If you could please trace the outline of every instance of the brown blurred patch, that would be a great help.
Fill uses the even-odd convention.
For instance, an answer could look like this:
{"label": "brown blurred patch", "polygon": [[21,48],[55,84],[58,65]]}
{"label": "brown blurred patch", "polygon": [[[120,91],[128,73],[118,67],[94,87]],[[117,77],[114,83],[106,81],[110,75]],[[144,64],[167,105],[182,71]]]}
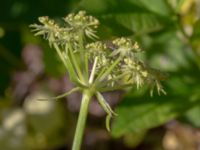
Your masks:
{"label": "brown blurred patch", "polygon": [[200,140],[200,131],[197,129],[190,127],[192,126],[187,125],[177,122],[173,122],[173,123],[167,126],[167,130],[165,135],[163,139],[163,146],[165,150],[199,150]]}

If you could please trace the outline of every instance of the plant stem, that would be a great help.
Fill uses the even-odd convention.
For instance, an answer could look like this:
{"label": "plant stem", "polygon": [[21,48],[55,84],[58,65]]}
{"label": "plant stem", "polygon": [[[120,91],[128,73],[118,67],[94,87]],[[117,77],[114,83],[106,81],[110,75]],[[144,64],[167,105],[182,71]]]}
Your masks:
{"label": "plant stem", "polygon": [[81,81],[85,81],[82,73],[80,67],[77,62],[77,60],[73,52],[71,44],[69,44],[69,53],[71,57],[72,63],[73,64],[78,75]]}
{"label": "plant stem", "polygon": [[56,50],[56,51],[64,65],[68,70],[66,62],[60,49],[57,44],[54,43],[53,45]]}
{"label": "plant stem", "polygon": [[80,109],[77,125],[74,138],[73,143],[72,150],[80,150],[81,145],[84,131],[85,127],[85,125],[87,117],[88,109],[90,100],[93,94],[92,93],[90,90],[86,90],[84,91],[83,92],[82,99]]}
{"label": "plant stem", "polygon": [[89,84],[91,84],[93,81],[95,75],[95,71],[97,63],[98,57],[95,57],[94,63],[92,69],[89,80]]}

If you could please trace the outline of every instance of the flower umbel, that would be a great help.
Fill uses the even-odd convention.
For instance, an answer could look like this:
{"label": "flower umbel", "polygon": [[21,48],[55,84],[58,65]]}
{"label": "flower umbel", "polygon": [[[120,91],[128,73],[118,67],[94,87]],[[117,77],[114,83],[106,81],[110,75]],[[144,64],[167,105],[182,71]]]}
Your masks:
{"label": "flower umbel", "polygon": [[116,50],[111,53],[111,57],[112,56],[118,55],[123,57],[130,56],[134,53],[136,52],[140,52],[142,50],[139,47],[139,46],[137,42],[133,42],[131,39],[122,37],[123,38],[118,38],[112,41],[113,45],[117,46],[116,47]]}
{"label": "flower umbel", "polygon": [[76,14],[72,13],[65,17],[64,19],[66,23],[67,23],[73,28],[77,31],[83,32],[86,36],[93,39],[93,38],[97,38],[97,36],[95,34],[96,31],[93,29],[96,29],[98,27],[99,23],[99,21],[95,18],[92,16],[87,16],[85,11],[80,11]]}
{"label": "flower umbel", "polygon": [[[32,28],[36,35],[41,35],[45,39],[49,41],[50,46],[55,49],[61,61],[67,70],[70,78],[76,87],[70,91],[57,97],[51,98],[54,99],[61,98],[70,94],[73,92],[78,91],[82,92],[83,96],[77,128],[72,150],[79,150],[83,133],[89,103],[92,97],[95,96],[101,106],[107,114],[106,125],[107,130],[110,130],[110,120],[112,116],[116,115],[104,98],[102,92],[117,90],[135,86],[138,88],[148,84],[151,88],[150,92],[152,96],[154,88],[155,86],[159,95],[161,93],[166,94],[160,82],[163,78],[162,73],[149,67],[141,60],[137,56],[137,54],[143,52],[139,46],[138,43],[129,38],[122,37],[109,41],[97,41],[96,29],[99,25],[99,21],[95,17],[87,15],[85,11],[80,11],[77,13],[71,13],[64,18],[64,24],[60,25],[53,20],[47,17],[40,17],[38,21],[42,24],[34,24],[30,26]],[[90,38],[96,41],[91,43],[87,43],[87,38]],[[93,67],[90,69],[89,64]]]}

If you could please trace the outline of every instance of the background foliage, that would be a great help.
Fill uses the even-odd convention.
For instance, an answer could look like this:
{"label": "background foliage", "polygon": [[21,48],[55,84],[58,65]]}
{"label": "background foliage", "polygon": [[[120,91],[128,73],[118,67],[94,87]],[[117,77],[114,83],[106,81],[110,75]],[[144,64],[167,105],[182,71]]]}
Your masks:
{"label": "background foliage", "polygon": [[[115,108],[118,115],[113,121],[111,135],[104,131],[103,122],[104,114],[95,101],[91,105],[90,112],[84,145],[85,149],[140,149],[144,148],[173,150],[182,147],[189,149],[197,149],[198,141],[197,132],[199,135],[200,119],[200,19],[200,2],[197,0],[85,0],[76,0],[60,1],[50,0],[35,1],[15,0],[1,1],[0,10],[0,111],[0,142],[1,148],[6,150],[15,149],[69,149],[72,140],[79,104],[79,94],[72,95],[63,101],[57,102],[39,102],[35,100],[39,97],[48,97],[62,92],[69,89],[73,86],[66,78],[66,72],[54,53],[43,40],[34,37],[27,25],[35,22],[39,16],[47,15],[54,18],[62,17],[72,11],[85,10],[90,14],[95,16],[99,19],[101,23],[98,35],[104,40],[112,38],[116,36],[127,36],[138,41],[142,47],[146,52],[144,58],[148,64],[168,74],[168,79],[163,82],[165,89],[168,94],[159,96],[155,93],[153,98],[149,96],[148,90],[144,89],[137,91],[135,87],[123,96],[121,91],[114,93],[106,93],[110,102]],[[170,145],[169,139],[174,139],[175,143]],[[119,95],[122,100],[119,101]],[[185,136],[190,138],[182,138]],[[97,145],[101,142],[101,146]]]}

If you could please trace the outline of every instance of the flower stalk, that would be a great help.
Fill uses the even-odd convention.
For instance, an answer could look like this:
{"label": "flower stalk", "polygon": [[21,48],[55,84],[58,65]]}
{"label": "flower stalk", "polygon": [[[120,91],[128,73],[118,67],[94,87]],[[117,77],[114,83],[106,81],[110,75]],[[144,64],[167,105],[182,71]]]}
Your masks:
{"label": "flower stalk", "polygon": [[88,109],[91,98],[93,94],[90,90],[86,90],[84,91],[83,91],[81,104],[79,114],[78,120],[77,124],[74,138],[73,143],[72,150],[80,150],[82,140],[85,127],[87,117]]}

